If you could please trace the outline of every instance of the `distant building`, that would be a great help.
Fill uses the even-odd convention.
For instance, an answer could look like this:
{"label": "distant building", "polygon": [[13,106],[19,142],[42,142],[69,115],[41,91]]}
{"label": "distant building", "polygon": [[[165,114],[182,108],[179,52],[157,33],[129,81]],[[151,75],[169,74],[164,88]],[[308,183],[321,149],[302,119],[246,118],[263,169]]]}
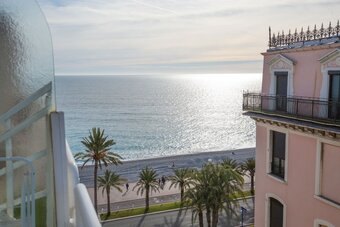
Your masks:
{"label": "distant building", "polygon": [[256,121],[256,176],[255,227],[333,227],[340,226],[340,33],[339,20],[336,25],[310,29],[273,35],[269,29],[269,48],[264,54],[262,89],[261,93],[244,93],[243,98],[243,109],[245,113]]}

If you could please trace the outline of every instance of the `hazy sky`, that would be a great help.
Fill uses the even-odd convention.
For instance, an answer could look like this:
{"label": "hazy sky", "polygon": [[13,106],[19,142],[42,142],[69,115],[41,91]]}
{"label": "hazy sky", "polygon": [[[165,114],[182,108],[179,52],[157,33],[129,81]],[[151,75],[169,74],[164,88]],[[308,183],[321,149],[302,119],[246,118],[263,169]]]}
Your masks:
{"label": "hazy sky", "polygon": [[132,74],[165,73],[169,74],[180,73],[257,73],[262,71],[262,56],[259,54],[267,49],[268,39],[268,25],[275,32],[292,29],[316,25],[320,26],[323,21],[327,26],[330,21],[335,24],[339,18],[340,0],[319,1],[315,0],[232,0],[85,0],[38,0],[46,16],[50,26],[54,45],[56,74]]}

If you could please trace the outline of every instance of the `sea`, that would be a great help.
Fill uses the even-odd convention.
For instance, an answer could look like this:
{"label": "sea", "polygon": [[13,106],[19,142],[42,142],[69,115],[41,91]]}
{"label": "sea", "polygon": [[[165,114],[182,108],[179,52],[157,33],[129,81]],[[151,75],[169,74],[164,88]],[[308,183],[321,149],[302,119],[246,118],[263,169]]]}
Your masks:
{"label": "sea", "polygon": [[89,130],[95,126],[105,130],[105,134],[117,143],[111,149],[127,160],[133,160],[203,152],[228,150],[255,146],[255,122],[247,116],[242,116],[242,94],[246,91],[252,91],[257,92],[261,90],[261,74],[198,74],[196,75],[125,75],[103,76],[56,76],[56,88],[57,110],[65,113],[66,134],[67,140],[73,153],[85,151],[80,141],[89,135]]}

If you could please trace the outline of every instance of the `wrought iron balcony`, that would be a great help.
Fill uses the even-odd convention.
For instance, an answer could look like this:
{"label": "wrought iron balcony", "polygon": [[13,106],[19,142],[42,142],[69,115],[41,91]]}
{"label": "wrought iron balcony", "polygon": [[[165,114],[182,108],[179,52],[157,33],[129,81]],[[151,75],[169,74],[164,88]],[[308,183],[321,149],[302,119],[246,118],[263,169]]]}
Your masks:
{"label": "wrought iron balcony", "polygon": [[258,93],[243,93],[243,110],[245,111],[265,114],[291,118],[300,120],[309,121],[335,126],[340,126],[340,102],[331,101],[312,98],[302,97],[290,97],[280,96],[266,95]]}

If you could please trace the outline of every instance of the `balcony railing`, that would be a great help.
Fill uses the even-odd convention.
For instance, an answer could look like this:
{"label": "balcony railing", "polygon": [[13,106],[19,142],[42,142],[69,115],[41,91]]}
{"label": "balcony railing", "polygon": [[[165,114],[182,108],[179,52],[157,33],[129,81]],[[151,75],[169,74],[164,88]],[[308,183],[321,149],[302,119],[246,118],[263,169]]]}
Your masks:
{"label": "balcony railing", "polygon": [[329,124],[333,125],[340,126],[340,103],[338,102],[324,100],[312,98],[302,97],[291,97],[281,96],[267,95],[256,93],[243,93],[243,110],[245,111],[256,112],[275,115],[287,117],[301,120],[312,121],[319,123]]}
{"label": "balcony railing", "polygon": [[[38,121],[47,117],[51,109],[51,101],[52,83],[50,82],[40,89],[8,110],[8,111],[0,115],[0,124],[5,125],[5,130],[0,135],[0,145],[4,147],[0,156],[1,167],[0,170],[0,180],[5,183],[0,184],[0,192],[5,198],[0,204],[0,226],[7,222],[20,222],[22,226],[35,226],[35,200],[46,195],[46,189],[36,191],[36,185],[34,167],[34,162],[38,161],[47,156],[47,148],[37,152],[32,150],[26,156],[22,157],[14,156],[16,147],[13,138],[24,130],[29,128]],[[40,109],[18,122],[14,117],[39,100],[44,102],[45,105]],[[18,219],[15,218],[15,207],[20,205],[21,209],[21,217]],[[21,181],[21,196],[16,188],[14,187]],[[29,166],[29,171],[24,169]],[[28,151],[32,147],[27,147]]]}
{"label": "balcony railing", "polygon": [[338,20],[336,25],[332,26],[330,22],[328,26],[324,27],[323,23],[319,29],[318,29],[316,25],[312,28],[309,27],[304,31],[302,27],[300,32],[296,29],[295,28],[295,32],[291,32],[291,30],[289,30],[288,34],[283,31],[280,33],[279,31],[277,34],[271,33],[271,29],[269,26],[269,48],[271,49],[279,47],[285,47],[289,46],[293,44],[299,43],[303,46],[306,42],[315,41],[321,42],[322,39],[336,38],[340,39],[340,27],[339,20]]}

